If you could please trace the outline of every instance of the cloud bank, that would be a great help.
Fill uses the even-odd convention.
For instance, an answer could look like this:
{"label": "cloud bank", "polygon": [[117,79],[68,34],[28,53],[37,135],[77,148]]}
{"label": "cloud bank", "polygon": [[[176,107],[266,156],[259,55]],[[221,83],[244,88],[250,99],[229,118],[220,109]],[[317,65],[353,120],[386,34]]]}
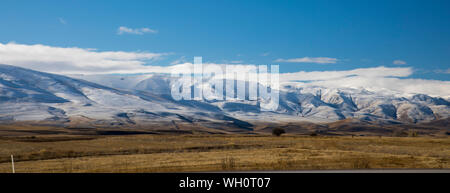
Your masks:
{"label": "cloud bank", "polygon": [[389,77],[407,77],[413,74],[413,69],[408,67],[402,68],[391,68],[380,66],[381,67],[369,68],[361,68],[352,70],[342,71],[317,71],[307,72],[303,71],[292,73],[284,73],[281,79],[287,82],[294,81],[315,81],[332,80],[345,78],[352,77],[368,77],[372,78]]}
{"label": "cloud bank", "polygon": [[34,45],[28,45],[12,43],[4,44],[0,43],[0,63],[18,66],[35,70],[59,74],[100,74],[123,73],[161,72],[165,71],[161,68],[150,66],[143,66],[147,62],[159,59],[166,54],[162,53],[136,52],[110,51],[98,51],[94,49],[86,49],[74,47],[65,48],[63,47],[55,47],[38,44]]}

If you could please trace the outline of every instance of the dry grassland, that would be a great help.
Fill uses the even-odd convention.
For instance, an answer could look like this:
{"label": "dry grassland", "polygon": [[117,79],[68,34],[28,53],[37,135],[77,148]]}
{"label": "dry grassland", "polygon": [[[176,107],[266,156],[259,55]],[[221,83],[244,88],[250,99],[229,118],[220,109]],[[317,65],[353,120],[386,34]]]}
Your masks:
{"label": "dry grassland", "polygon": [[18,137],[0,137],[0,172],[11,172],[10,154],[15,155],[15,172],[167,172],[204,171],[255,170],[293,170],[316,169],[357,169],[380,168],[450,168],[450,138],[410,137],[342,137],[287,135],[276,137],[268,135],[245,135],[234,134],[230,135],[138,135],[116,136],[95,136],[49,135]]}

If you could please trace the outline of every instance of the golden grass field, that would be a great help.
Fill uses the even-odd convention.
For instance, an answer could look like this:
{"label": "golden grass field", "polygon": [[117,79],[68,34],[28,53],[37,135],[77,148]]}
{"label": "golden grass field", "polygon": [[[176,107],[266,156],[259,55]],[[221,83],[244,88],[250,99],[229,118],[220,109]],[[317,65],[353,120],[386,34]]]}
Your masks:
{"label": "golden grass field", "polygon": [[47,135],[15,137],[0,137],[0,172],[4,173],[11,172],[10,154],[14,155],[16,172],[110,172],[174,172],[197,171],[286,170],[327,169],[357,169],[380,168],[450,168],[450,138],[412,137],[374,137],[360,136],[356,137],[332,136],[284,135],[280,137],[263,134],[244,135],[238,134],[220,134],[210,135],[193,134],[189,135],[142,135],[108,136]]}

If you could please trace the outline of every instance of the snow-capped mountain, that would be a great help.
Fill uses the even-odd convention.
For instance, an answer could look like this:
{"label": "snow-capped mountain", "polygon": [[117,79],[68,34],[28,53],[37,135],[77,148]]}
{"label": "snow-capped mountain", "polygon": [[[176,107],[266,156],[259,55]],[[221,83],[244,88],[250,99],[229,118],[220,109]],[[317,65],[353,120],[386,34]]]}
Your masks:
{"label": "snow-capped mountain", "polygon": [[43,121],[58,122],[64,124],[83,124],[87,123],[117,125],[127,124],[136,125],[150,125],[163,122],[176,127],[179,123],[195,124],[196,127],[219,128],[229,125],[245,129],[251,127],[252,122],[292,122],[299,121],[322,122],[331,122],[348,118],[353,118],[371,121],[387,121],[416,123],[442,119],[450,117],[450,103],[447,99],[432,97],[422,94],[406,97],[383,93],[376,93],[361,89],[344,88],[300,87],[293,84],[284,84],[280,90],[280,103],[277,111],[269,112],[260,111],[257,101],[240,100],[228,101],[174,101],[170,95],[170,85],[175,79],[165,74],[135,75],[92,75],[88,76],[74,75],[70,77],[40,72],[7,65],[0,65],[0,121]]}
{"label": "snow-capped mountain", "polygon": [[[403,96],[393,92],[379,93],[373,92],[363,89],[341,88],[329,88],[314,86],[310,86],[304,87],[293,84],[284,84],[280,91],[280,106],[276,112],[260,112],[257,102],[244,100],[230,101],[202,101],[218,108],[222,112],[237,118],[245,120],[298,121],[329,122],[349,118],[355,118],[374,121],[379,120],[383,120],[416,123],[446,118],[450,117],[450,102],[446,99],[435,97],[431,97],[424,94],[407,95]],[[123,75],[75,76],[78,78],[90,81],[120,89],[145,91],[156,94],[170,96],[170,83],[175,80],[168,75],[160,74],[152,74],[148,75],[124,76]],[[194,84],[194,86],[199,86],[199,84]]]}
{"label": "snow-capped mountain", "polygon": [[236,124],[246,128],[246,124],[220,113],[218,109],[204,104],[176,102],[164,96],[155,95],[151,93],[139,91],[134,92],[119,90],[82,80],[51,74],[5,65],[0,65],[0,120],[4,122],[23,121],[48,121],[54,123],[72,124],[84,126],[94,124],[108,125],[110,126],[128,124],[150,125],[155,124],[160,125],[166,123],[176,127],[175,121],[190,122],[197,120],[208,122],[208,124],[224,124]]}

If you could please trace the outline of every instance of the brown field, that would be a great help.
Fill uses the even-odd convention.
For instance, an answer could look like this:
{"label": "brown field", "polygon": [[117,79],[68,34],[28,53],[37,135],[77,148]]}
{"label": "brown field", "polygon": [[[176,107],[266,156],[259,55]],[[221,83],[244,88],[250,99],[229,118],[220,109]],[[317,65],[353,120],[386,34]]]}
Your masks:
{"label": "brown field", "polygon": [[60,135],[47,134],[34,136],[9,136],[0,138],[0,173],[11,172],[10,154],[14,155],[16,172],[165,172],[206,171],[279,170],[333,169],[402,168],[450,168],[450,137],[419,137],[329,136],[314,136],[290,134],[277,137],[265,134],[157,134],[114,136]]}

